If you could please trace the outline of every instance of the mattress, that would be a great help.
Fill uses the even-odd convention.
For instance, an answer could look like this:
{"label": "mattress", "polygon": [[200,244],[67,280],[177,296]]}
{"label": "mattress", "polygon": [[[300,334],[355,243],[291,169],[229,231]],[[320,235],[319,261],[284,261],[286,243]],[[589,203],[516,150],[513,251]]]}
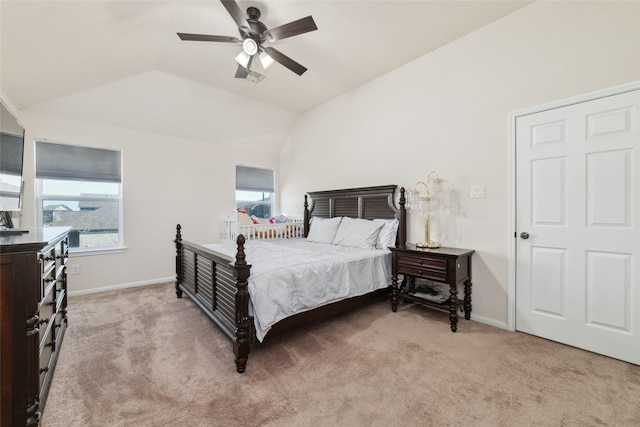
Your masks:
{"label": "mattress", "polygon": [[[252,240],[245,243],[246,260],[251,266],[248,288],[250,299],[250,309],[253,316],[258,340],[262,341],[271,327],[284,318],[324,305],[352,297],[363,295],[377,289],[389,287],[391,280],[391,254],[389,250],[373,249],[364,249],[319,243],[308,242],[304,239],[270,241]],[[235,258],[237,248],[234,243],[224,243],[203,245],[208,248]]]}

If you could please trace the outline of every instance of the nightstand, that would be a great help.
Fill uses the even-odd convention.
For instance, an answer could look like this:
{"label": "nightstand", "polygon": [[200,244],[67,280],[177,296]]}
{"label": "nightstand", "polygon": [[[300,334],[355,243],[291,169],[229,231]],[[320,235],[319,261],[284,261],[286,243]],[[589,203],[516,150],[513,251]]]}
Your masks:
{"label": "nightstand", "polygon": [[[474,250],[444,247],[435,249],[419,248],[412,244],[407,244],[402,248],[389,247],[392,253],[392,294],[391,303],[393,312],[397,310],[398,298],[402,298],[425,306],[449,312],[452,333],[457,331],[459,301],[457,296],[458,292],[457,287],[458,283],[464,283],[464,293],[463,306],[465,319],[469,320],[471,312],[471,261]],[[423,295],[412,293],[408,291],[416,278],[425,279],[430,281],[448,284],[450,296],[447,300],[428,299]],[[398,281],[398,275],[404,276],[401,286],[403,292],[399,292]]]}

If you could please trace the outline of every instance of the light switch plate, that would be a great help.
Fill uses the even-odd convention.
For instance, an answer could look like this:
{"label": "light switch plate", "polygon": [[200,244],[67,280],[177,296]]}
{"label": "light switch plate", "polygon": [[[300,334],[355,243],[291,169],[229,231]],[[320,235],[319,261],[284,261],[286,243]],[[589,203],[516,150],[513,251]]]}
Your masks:
{"label": "light switch plate", "polygon": [[484,198],[485,196],[485,189],[484,185],[480,185],[482,186],[472,186],[471,189],[471,198]]}

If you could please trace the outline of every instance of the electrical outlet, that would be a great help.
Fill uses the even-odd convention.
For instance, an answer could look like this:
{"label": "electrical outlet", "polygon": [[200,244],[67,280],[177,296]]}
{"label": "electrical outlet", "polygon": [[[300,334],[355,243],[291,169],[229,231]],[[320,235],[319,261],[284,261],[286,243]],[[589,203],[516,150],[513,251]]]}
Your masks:
{"label": "electrical outlet", "polygon": [[80,274],[80,265],[78,264],[72,264],[70,267],[71,274],[75,275]]}
{"label": "electrical outlet", "polygon": [[471,189],[471,198],[484,198],[485,196],[485,189],[484,185],[480,186],[472,186]]}

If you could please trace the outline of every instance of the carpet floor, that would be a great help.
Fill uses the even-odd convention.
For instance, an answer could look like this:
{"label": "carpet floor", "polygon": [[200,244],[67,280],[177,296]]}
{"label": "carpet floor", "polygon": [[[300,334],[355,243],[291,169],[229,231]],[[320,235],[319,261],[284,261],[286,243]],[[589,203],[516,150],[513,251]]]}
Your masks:
{"label": "carpet floor", "polygon": [[95,426],[540,426],[640,426],[640,367],[521,333],[513,333],[473,321],[460,320],[457,333],[450,333],[448,314],[413,305],[401,305],[396,313],[391,312],[388,301],[381,301],[342,316],[295,331],[252,349],[245,374],[236,374],[231,343],[188,298],[177,299],[171,283],[69,298],[69,323],[42,420],[42,427]]}

